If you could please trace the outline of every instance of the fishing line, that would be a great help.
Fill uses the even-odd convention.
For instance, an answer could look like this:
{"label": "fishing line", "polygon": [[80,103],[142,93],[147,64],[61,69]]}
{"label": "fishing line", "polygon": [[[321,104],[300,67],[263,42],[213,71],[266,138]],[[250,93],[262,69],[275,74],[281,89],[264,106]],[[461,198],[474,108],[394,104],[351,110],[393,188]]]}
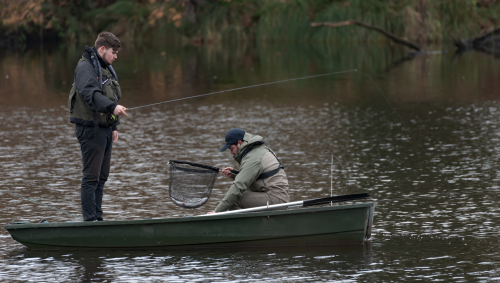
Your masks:
{"label": "fishing line", "polygon": [[[382,90],[376,82],[367,74],[361,71],[359,71],[360,73],[369,78],[378,89],[385,100],[394,113],[396,113],[403,125],[405,129],[422,150],[427,153],[428,151],[422,146],[411,132],[404,121],[401,116],[392,105]],[[342,164],[339,159],[335,156],[341,166],[343,172],[343,168]],[[448,182],[447,184],[447,179],[445,176],[445,184],[449,187]],[[355,69],[351,71],[357,71],[359,70]],[[345,181],[346,179],[347,181],[347,176],[345,176]],[[391,201],[389,200],[382,200],[385,201]],[[347,189],[346,186],[345,189]],[[405,199],[407,198],[402,198]],[[344,174],[345,175],[345,171]]]}
{"label": "fishing line", "polygon": [[[331,165],[331,173],[330,171],[331,179],[331,193],[330,197],[334,196],[333,195],[333,163],[334,165],[333,161],[333,157],[335,157],[340,165],[341,167],[341,171],[344,175],[344,190],[342,194],[346,194],[345,193],[347,189],[347,185],[346,181],[348,177],[343,168],[343,166],[339,158],[336,156],[332,154]],[[332,205],[332,202],[329,204]]]}
{"label": "fishing line", "polygon": [[0,189],[0,191],[2,191],[10,194],[24,199],[37,204],[45,206],[58,211],[66,214],[72,217],[79,219],[83,219],[83,218],[76,216],[70,213],[66,212],[62,210],[36,201],[25,197],[15,193],[8,191],[9,190]]}
{"label": "fishing line", "polygon": [[[376,82],[367,74],[361,71],[358,71],[367,77],[375,84],[386,101],[393,111],[394,112],[397,114],[401,121],[404,127],[410,135],[412,138],[424,152],[428,153],[428,152],[418,141],[414,136],[406,125],[404,121],[400,115],[392,105],[389,101],[386,96]],[[447,181],[447,177],[444,177],[444,181],[447,187],[450,188],[448,183]],[[438,169],[441,174],[441,176],[443,176],[441,170]]]}
{"label": "fishing line", "polygon": [[347,181],[348,177],[343,168],[343,166],[339,158],[336,156],[332,154],[332,158],[331,162],[332,166],[331,171],[331,194],[332,196],[333,184],[333,157],[335,157],[340,165],[341,169],[342,174],[343,172],[344,178],[344,190],[342,194],[346,194],[345,193],[347,190]]}
{"label": "fishing line", "polygon": [[418,141],[413,135],[398,112],[396,110],[389,101],[381,89],[370,76],[365,73],[361,71],[358,71],[367,77],[375,84],[386,101],[393,111],[394,112],[397,114],[401,121],[404,127],[408,132],[413,139],[419,146],[422,150],[423,149],[426,153],[427,151]]}
{"label": "fishing line", "polygon": [[143,108],[158,105],[175,102],[190,99],[202,97],[214,94],[217,94],[227,92],[252,88],[269,85],[298,80],[313,78],[324,76],[334,75],[338,74],[354,72],[358,70],[354,69],[354,70],[341,71],[321,74],[315,75],[296,78],[288,79],[277,81],[259,84],[248,86],[242,87],[226,90],[219,91],[198,95],[166,101],[135,107],[125,109],[127,110],[131,110]]}
{"label": "fishing line", "polygon": [[[324,76],[340,74],[344,73],[348,73],[357,71],[355,68],[354,70],[340,71],[302,77],[282,80],[242,87],[226,90],[219,91],[188,97],[170,100],[141,106],[129,108],[126,108],[126,110],[133,110],[148,107],[169,103],[171,103],[184,100],[197,98],[221,93],[252,88],[274,84],[299,80],[319,77]],[[24,197],[6,190],[0,190],[15,196],[17,196],[27,200],[50,208],[69,215],[74,218],[83,219],[81,218],[59,209]]]}
{"label": "fishing line", "polygon": [[343,166],[340,160],[337,156],[333,155],[332,156],[332,164],[333,162],[333,157],[335,157],[338,161],[341,166],[342,173],[344,174],[345,179],[347,179],[347,175],[344,170],[343,167]]}
{"label": "fishing line", "polygon": [[[480,192],[482,193],[488,191],[498,192],[494,190],[480,190],[482,191],[466,192],[459,192],[439,193],[435,193],[431,195],[421,195],[410,197],[398,198],[394,199],[376,200],[377,203],[381,203],[394,201],[409,200],[424,198],[431,198],[437,196],[447,196],[453,194],[479,193]],[[396,113],[403,125],[405,129],[422,150],[427,153],[428,151],[422,146],[411,132],[404,121],[401,116],[392,105],[376,82],[367,74],[361,71],[358,71],[361,73],[372,81],[378,89],[394,113]],[[448,178],[444,178],[445,185],[449,188],[449,185],[447,181]],[[339,159],[335,156],[340,164],[343,172],[343,166]],[[333,163],[333,155],[332,156],[332,165]],[[442,174],[441,170],[438,171]],[[352,71],[357,71],[356,69]],[[347,176],[344,177],[347,179]],[[344,174],[345,176],[345,171]]]}
{"label": "fishing line", "polygon": [[[420,148],[427,152],[425,149],[418,141],[411,132],[409,128],[406,125],[404,121],[400,115],[392,105],[376,82],[367,74],[361,71],[358,71],[362,74],[367,77],[373,82],[380,92],[384,98],[385,100],[393,111],[393,112],[397,114],[407,132],[409,133],[413,140],[417,143]],[[342,164],[339,159],[335,156],[341,166],[343,172],[345,176],[345,180],[347,180],[347,177],[344,172]],[[359,70],[355,69],[350,71],[345,71],[348,72],[355,72]],[[345,182],[345,189],[347,189],[346,184]]]}
{"label": "fishing line", "polygon": [[[333,195],[333,156],[332,154],[331,163],[331,172],[330,170],[331,175],[330,173],[331,179],[331,192],[330,197],[334,196]],[[330,206],[332,206],[332,202],[330,202]]]}

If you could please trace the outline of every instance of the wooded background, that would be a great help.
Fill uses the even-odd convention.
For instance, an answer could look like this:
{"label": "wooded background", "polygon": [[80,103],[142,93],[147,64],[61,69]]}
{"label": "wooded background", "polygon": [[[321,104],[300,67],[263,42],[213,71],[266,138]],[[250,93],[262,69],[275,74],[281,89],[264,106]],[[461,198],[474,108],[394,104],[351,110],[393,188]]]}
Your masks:
{"label": "wooded background", "polygon": [[175,40],[187,40],[194,43],[225,41],[327,41],[350,40],[373,41],[387,40],[380,34],[363,28],[348,26],[339,28],[311,27],[310,22],[334,22],[350,20],[360,21],[383,29],[414,42],[439,42],[456,38],[467,38],[477,36],[499,26],[500,18],[500,0],[141,0],[137,1],[127,0],[75,0],[1,0],[0,5],[0,40],[18,43],[37,41],[56,41],[77,42],[83,39],[95,37],[98,32],[105,30],[113,32],[123,41],[132,40],[144,40],[158,36],[162,36]]}

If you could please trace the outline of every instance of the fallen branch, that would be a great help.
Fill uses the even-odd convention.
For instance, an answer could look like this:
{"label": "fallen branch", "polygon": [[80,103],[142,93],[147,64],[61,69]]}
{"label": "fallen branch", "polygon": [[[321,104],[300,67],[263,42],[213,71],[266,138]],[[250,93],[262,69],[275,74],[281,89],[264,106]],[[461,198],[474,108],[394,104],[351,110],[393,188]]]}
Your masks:
{"label": "fallen branch", "polygon": [[422,51],[420,47],[414,43],[408,41],[398,37],[395,35],[378,27],[373,26],[366,24],[365,23],[353,20],[347,20],[349,21],[337,22],[321,22],[311,23],[310,25],[313,27],[321,26],[336,27],[344,26],[349,25],[356,25],[360,26],[377,31],[381,33],[395,42],[406,46],[419,52],[421,52]]}
{"label": "fallen branch", "polygon": [[485,52],[489,54],[500,55],[500,28],[497,28],[480,36],[470,39],[458,40],[460,39],[455,39],[455,44],[459,52],[464,52],[473,49]]}

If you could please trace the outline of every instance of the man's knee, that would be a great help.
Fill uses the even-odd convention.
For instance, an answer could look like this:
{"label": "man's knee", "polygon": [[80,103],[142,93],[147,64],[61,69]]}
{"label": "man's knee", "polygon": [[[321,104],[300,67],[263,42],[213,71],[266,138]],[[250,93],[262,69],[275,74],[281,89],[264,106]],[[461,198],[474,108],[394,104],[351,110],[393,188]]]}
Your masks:
{"label": "man's knee", "polygon": [[[287,201],[283,201],[275,197],[263,192],[246,191],[231,208],[230,210],[235,210],[248,208],[264,206],[284,203]],[[285,207],[283,208],[274,208],[274,210],[288,209]]]}
{"label": "man's knee", "polygon": [[99,171],[96,172],[92,170],[85,171],[85,169],[83,173],[82,183],[95,183],[99,182],[100,178]]}
{"label": "man's knee", "polygon": [[237,210],[238,209],[256,207],[260,206],[264,206],[268,204],[270,205],[273,204],[268,194],[259,192],[247,191],[241,196],[235,204]]}

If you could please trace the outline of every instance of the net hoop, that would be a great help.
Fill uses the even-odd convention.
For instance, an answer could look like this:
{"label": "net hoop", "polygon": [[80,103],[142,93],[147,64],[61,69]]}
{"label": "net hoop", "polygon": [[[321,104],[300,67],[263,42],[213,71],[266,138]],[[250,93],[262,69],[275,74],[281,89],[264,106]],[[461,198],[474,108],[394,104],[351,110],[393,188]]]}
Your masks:
{"label": "net hoop", "polygon": [[[184,164],[189,165],[194,167],[198,167],[211,170],[217,172],[221,171],[220,170],[219,168],[212,166],[186,161],[173,160],[169,160],[169,164],[176,166],[174,165],[177,164]],[[183,167],[179,167],[177,168],[181,168]]]}
{"label": "net hoop", "polygon": [[187,161],[171,160],[167,163],[170,165],[169,196],[173,203],[181,207],[188,208],[198,208],[205,204],[209,198],[217,176],[220,170],[219,168],[207,165]]}

